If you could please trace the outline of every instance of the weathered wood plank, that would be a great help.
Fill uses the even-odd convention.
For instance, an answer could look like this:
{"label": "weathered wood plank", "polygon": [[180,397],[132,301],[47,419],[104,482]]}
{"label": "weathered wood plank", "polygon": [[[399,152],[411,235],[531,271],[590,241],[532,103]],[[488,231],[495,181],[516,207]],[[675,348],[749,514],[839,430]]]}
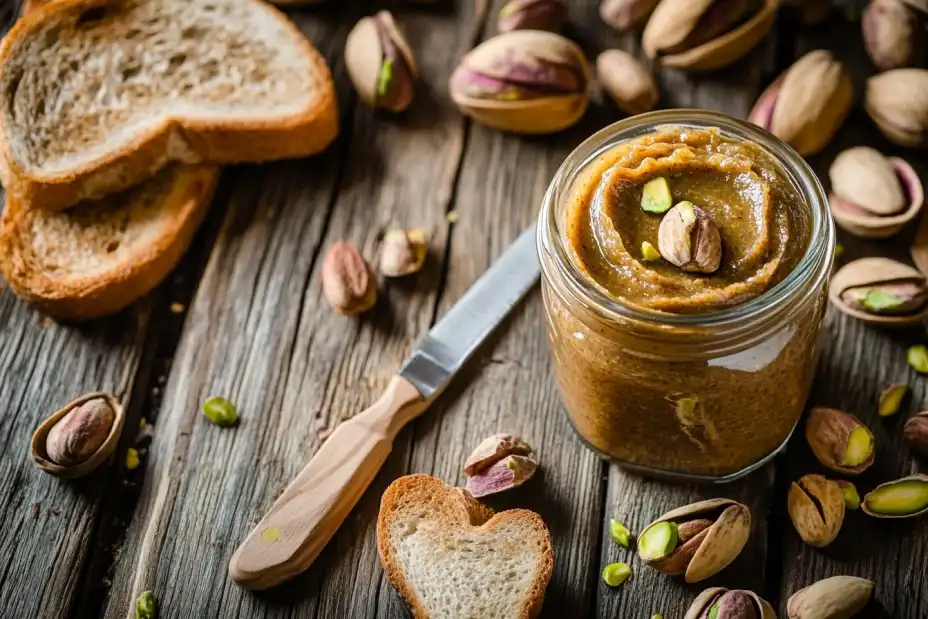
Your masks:
{"label": "weathered wood plank", "polygon": [[[395,118],[374,113],[357,104],[342,67],[341,54],[348,28],[369,9],[356,3],[335,13],[295,11],[292,15],[333,65],[342,102],[344,135],[338,145],[316,159],[237,169],[228,213],[194,300],[155,424],[155,438],[145,462],[145,487],[116,566],[105,617],[124,617],[140,590],[154,589],[165,616],[354,616],[351,604],[374,605],[379,568],[371,543],[377,498],[392,475],[381,476],[353,516],[311,570],[283,587],[257,595],[240,590],[226,577],[226,565],[238,543],[320,445],[320,431],[369,405],[433,317],[448,226],[444,218],[462,148],[464,125],[437,90],[444,83],[460,50],[470,45],[466,31],[447,15],[415,13],[399,17],[415,47],[427,45],[433,53],[419,55],[424,80],[413,112]],[[377,309],[367,317],[353,320],[335,315],[323,300],[319,283],[320,252],[337,239],[353,240],[367,256],[375,255],[383,229],[396,226],[422,227],[431,232],[434,252],[425,270],[411,279],[386,283]],[[198,411],[203,400],[214,393],[228,397],[240,410],[241,423],[235,430],[221,430],[208,424]],[[407,460],[401,446],[387,465],[394,471]],[[470,9],[462,5],[462,22]]]}
{"label": "weathered wood plank", "polygon": [[[861,512],[848,512],[841,532],[834,544],[820,551],[803,544],[794,530],[785,509],[788,484],[809,472],[841,477],[820,467],[801,435],[794,440],[779,467],[770,546],[782,548],[782,576],[778,590],[780,612],[785,616],[786,601],[793,592],[824,577],[843,574],[865,577],[875,581],[874,603],[865,611],[867,617],[924,619],[928,616],[928,576],[924,573],[928,551],[928,520],[885,522],[868,517]],[[872,328],[829,308],[824,336],[824,348],[809,405],[826,405],[855,413],[875,434],[877,455],[873,467],[854,481],[862,495],[882,482],[928,469],[913,458],[901,435],[906,417],[926,408],[928,388],[927,382],[908,367],[905,356],[908,345],[927,342],[923,328],[894,332]],[[881,136],[859,105],[828,147],[809,161],[828,190],[828,168],[838,151],[863,144],[909,160],[923,179],[928,179],[928,158],[922,152],[900,149]],[[862,96],[864,81],[873,71],[863,49],[858,24],[834,17],[825,28],[803,31],[797,36],[796,57],[814,48],[830,48],[846,65],[854,78],[856,92]],[[863,241],[839,229],[837,238],[846,248],[837,265],[865,256],[888,256],[910,263],[908,248],[914,234],[914,224],[896,237],[883,241]],[[876,407],[880,391],[897,382],[907,382],[913,391],[897,416],[880,420]]]}

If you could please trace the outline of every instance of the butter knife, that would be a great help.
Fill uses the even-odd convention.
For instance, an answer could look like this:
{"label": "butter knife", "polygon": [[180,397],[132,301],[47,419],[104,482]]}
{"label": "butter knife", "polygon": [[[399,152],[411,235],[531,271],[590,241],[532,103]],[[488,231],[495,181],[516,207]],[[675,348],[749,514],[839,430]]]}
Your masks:
{"label": "butter knife", "polygon": [[333,536],[374,478],[390,453],[395,437],[404,426],[427,409],[485,339],[536,283],[540,271],[535,245],[535,228],[532,224],[477,281],[416,346],[396,376],[392,378],[381,398],[366,410],[339,425],[238,548],[228,565],[230,578],[245,589],[259,590],[275,586],[306,570]]}

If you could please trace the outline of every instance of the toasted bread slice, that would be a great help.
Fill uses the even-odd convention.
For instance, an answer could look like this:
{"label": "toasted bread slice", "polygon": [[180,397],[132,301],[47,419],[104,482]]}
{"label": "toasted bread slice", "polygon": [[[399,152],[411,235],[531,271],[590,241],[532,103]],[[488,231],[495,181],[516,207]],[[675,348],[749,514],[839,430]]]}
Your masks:
{"label": "toasted bread slice", "polygon": [[259,0],[56,0],[21,18],[0,45],[0,174],[6,187],[24,207],[56,211],[136,185],[172,161],[216,164],[307,156],[321,151],[335,138],[338,128],[336,94],[327,64],[308,40],[279,10]]}
{"label": "toasted bread slice", "polygon": [[447,486],[437,479],[424,475],[413,475],[399,478],[389,486],[383,495],[377,526],[378,547],[381,560],[389,580],[410,605],[415,619],[529,619],[538,615],[553,568],[553,555],[550,535],[540,515],[528,510],[510,510],[495,515],[463,490]]}
{"label": "toasted bread slice", "polygon": [[218,172],[214,166],[168,166],[143,184],[101,200],[84,202],[67,211],[56,213],[21,208],[15,199],[9,197],[0,224],[0,270],[14,292],[57,319],[78,321],[115,313],[150,291],[170,272],[185,251],[208,209]]}

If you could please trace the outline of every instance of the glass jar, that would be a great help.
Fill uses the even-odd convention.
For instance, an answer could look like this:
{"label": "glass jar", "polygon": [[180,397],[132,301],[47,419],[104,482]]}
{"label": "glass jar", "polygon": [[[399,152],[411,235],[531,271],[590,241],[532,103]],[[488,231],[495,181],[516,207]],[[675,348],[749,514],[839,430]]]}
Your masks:
{"label": "glass jar", "polygon": [[[810,389],[820,349],[819,337],[825,311],[828,279],[833,261],[835,232],[823,190],[811,169],[797,153],[767,132],[726,115],[698,110],[667,110],[636,116],[608,126],[582,143],[562,164],[546,192],[539,219],[538,240],[546,321],[559,389],[569,420],[583,441],[603,456],[639,473],[700,481],[728,481],[744,475],[768,461],[786,444],[799,419]],[[578,265],[565,233],[566,204],[576,181],[595,159],[613,147],[668,126],[690,129],[717,129],[722,136],[760,147],[773,159],[793,189],[801,217],[807,217],[808,247],[791,272],[773,286],[739,305],[703,313],[678,314],[653,311],[620,301],[594,284]]]}

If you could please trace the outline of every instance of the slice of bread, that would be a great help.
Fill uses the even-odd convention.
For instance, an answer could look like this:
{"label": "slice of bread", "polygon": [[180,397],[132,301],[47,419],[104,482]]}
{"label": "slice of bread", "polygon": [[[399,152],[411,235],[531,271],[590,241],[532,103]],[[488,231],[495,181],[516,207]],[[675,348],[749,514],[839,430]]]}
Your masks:
{"label": "slice of bread", "polygon": [[218,172],[216,167],[175,165],[165,168],[145,183],[101,200],[84,202],[72,209],[57,213],[22,208],[14,198],[9,197],[0,224],[0,270],[14,292],[53,317],[63,320],[78,321],[115,313],[150,291],[171,271],[187,248],[208,209]]}
{"label": "slice of bread", "polygon": [[553,555],[550,535],[540,515],[528,510],[508,510],[495,515],[463,490],[447,486],[438,479],[425,475],[410,475],[394,481],[383,494],[377,526],[378,549],[387,577],[409,604],[416,619],[529,619],[538,615],[553,568]]}
{"label": "slice of bread", "polygon": [[136,185],[172,161],[217,164],[307,156],[325,149],[338,132],[336,93],[327,64],[301,32],[279,10],[260,0],[56,0],[21,18],[0,45],[0,174],[7,189],[26,207],[56,211]]}

